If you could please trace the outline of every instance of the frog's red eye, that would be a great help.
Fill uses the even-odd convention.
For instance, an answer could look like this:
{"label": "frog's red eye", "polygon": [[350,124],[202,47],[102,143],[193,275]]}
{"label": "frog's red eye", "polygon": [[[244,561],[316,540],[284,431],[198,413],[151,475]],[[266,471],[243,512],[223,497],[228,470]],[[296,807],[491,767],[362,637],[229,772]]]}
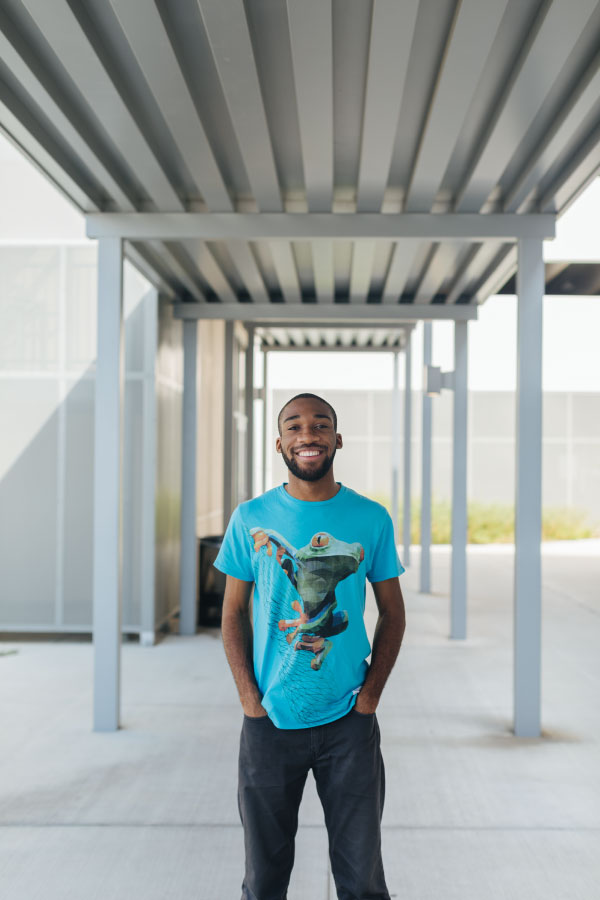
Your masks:
{"label": "frog's red eye", "polygon": [[311,546],[316,548],[323,547],[327,546],[329,542],[329,535],[322,533],[318,533],[313,536],[311,542]]}

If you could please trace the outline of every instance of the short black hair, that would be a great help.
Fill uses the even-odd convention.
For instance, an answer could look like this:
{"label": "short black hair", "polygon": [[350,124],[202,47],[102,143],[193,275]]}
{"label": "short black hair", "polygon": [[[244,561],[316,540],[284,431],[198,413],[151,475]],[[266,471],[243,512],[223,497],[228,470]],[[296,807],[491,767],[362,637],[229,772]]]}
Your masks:
{"label": "short black hair", "polygon": [[278,428],[280,436],[282,432],[281,425],[281,418],[284,411],[290,403],[298,399],[314,399],[319,401],[326,405],[331,412],[333,419],[334,429],[337,433],[337,416],[334,409],[330,403],[318,395],[309,392],[305,392],[296,395],[286,402],[278,414]]}

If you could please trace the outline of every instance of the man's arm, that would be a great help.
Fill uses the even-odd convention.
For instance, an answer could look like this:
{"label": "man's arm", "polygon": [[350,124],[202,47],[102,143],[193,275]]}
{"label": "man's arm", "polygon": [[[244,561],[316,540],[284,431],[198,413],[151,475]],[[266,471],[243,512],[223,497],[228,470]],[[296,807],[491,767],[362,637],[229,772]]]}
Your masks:
{"label": "man's arm", "polygon": [[242,581],[227,574],[222,614],[222,635],[224,648],[238,691],[244,714],[253,717],[259,717],[267,714],[261,703],[261,696],[254,676],[252,628],[249,617],[249,600],[253,582]]}
{"label": "man's arm", "polygon": [[375,712],[385,684],[397,657],[401,644],[405,628],[405,608],[398,577],[372,583],[379,612],[373,642],[370,668],[356,702],[356,711],[367,714]]}

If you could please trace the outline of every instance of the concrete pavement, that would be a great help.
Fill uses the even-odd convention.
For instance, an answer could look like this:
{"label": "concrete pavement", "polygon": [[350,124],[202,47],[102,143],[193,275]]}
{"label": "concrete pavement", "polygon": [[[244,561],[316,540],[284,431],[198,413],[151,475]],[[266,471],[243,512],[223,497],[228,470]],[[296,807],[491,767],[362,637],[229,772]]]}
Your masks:
{"label": "concrete pavement", "polygon": [[[388,780],[383,829],[384,862],[391,896],[421,900],[595,900],[600,882],[600,559],[595,542],[548,549],[543,560],[543,739],[527,740],[512,736],[512,549],[474,548],[469,551],[469,616],[467,641],[448,641],[449,554],[442,548],[433,548],[433,594],[417,594],[418,549],[411,569],[402,579],[409,619],[405,644],[378,711]],[[122,645],[123,729],[112,735],[91,732],[92,644],[70,640],[0,642],[0,898],[13,900],[238,900],[242,876],[243,846],[236,802],[237,745],[242,715],[217,631],[206,630],[192,638],[169,636],[150,649],[133,642]],[[329,871],[323,815],[310,778],[301,810],[296,863],[288,900],[332,900],[336,895]],[[377,612],[368,597],[368,623],[372,630]]]}

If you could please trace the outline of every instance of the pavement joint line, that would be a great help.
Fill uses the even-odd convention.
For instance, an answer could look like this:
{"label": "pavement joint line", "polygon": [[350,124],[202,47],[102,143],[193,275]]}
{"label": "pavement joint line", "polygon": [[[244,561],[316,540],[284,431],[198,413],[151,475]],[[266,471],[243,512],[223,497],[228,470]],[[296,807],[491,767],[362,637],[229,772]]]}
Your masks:
{"label": "pavement joint line", "polygon": [[[0,829],[13,828],[33,828],[37,829],[50,828],[104,828],[155,829],[159,828],[170,829],[196,829],[215,828],[228,829],[232,828],[242,830],[241,824],[216,822],[206,823],[152,823],[118,822],[94,822],[76,823],[72,822],[40,823],[7,822],[0,824]],[[480,825],[464,826],[391,824],[393,825],[382,825],[382,831],[463,832],[586,832],[593,833],[600,832],[600,826],[524,826]],[[307,824],[298,826],[298,830],[327,830],[325,825]]]}

